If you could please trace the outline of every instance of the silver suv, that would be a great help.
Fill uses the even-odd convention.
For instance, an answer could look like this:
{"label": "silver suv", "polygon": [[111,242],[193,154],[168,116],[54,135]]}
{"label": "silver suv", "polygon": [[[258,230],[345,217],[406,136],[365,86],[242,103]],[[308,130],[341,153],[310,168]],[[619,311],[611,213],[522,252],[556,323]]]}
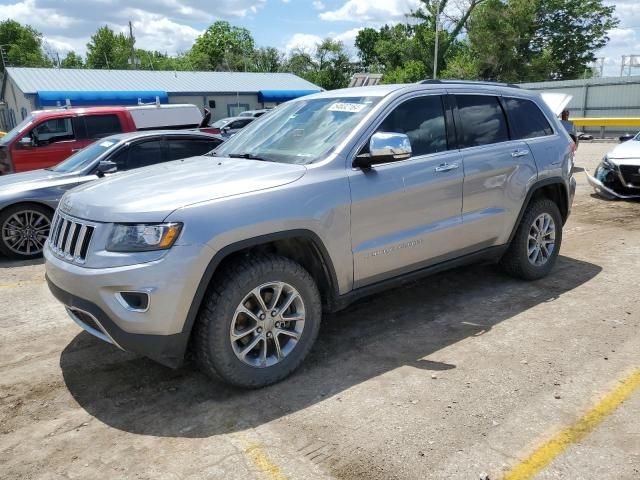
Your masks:
{"label": "silver suv", "polygon": [[307,356],[318,334],[323,311],[334,311],[363,296],[453,266],[485,260],[498,260],[508,273],[530,281],[548,275],[556,260],[576,187],[572,172],[575,147],[566,131],[538,95],[507,85],[428,81],[421,84],[365,87],[325,92],[287,102],[256,121],[213,152],[213,168],[201,169],[202,157],[160,164],[76,188],[64,195],[56,213],[45,252],[47,277],[51,291],[66,307],[72,319],[90,333],[125,350],[136,352],[175,368],[190,350],[204,373],[242,387],[259,387],[278,381],[293,372]]}

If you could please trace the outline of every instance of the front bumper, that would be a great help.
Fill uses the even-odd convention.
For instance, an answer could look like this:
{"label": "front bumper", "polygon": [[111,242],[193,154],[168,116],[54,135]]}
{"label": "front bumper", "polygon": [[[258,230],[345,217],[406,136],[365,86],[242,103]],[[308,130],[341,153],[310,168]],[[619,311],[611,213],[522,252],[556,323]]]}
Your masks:
{"label": "front bumper", "polygon": [[[49,287],[55,297],[64,304],[73,320],[90,333],[125,350],[146,356],[171,367],[178,367],[184,357],[190,332],[185,326],[188,313],[203,272],[208,262],[201,257],[207,255],[208,246],[175,246],[162,258],[156,261],[112,268],[88,268],[70,263],[54,255],[47,246],[44,250],[46,262],[46,274]],[[146,292],[148,296],[148,308],[135,310],[122,302],[121,292]]]}
{"label": "front bumper", "polygon": [[601,163],[596,169],[593,177],[585,171],[586,176],[589,183],[599,195],[609,199],[635,199],[640,198],[640,188],[627,185],[623,178],[615,166],[611,167]]}

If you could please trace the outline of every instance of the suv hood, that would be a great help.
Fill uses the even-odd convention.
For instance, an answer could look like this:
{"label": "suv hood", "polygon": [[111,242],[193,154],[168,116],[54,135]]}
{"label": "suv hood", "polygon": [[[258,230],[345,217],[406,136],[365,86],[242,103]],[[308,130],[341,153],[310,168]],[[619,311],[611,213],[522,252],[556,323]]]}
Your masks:
{"label": "suv hood", "polygon": [[100,222],[160,222],[176,209],[193,204],[280,186],[297,180],[305,174],[306,166],[243,159],[210,157],[194,157],[188,159],[170,162],[135,170],[81,186],[67,193],[60,205],[61,210],[77,217]]}
{"label": "suv hood", "polygon": [[636,140],[630,140],[616,146],[614,149],[607,154],[608,159],[616,163],[620,163],[636,165],[640,165],[640,141]]}

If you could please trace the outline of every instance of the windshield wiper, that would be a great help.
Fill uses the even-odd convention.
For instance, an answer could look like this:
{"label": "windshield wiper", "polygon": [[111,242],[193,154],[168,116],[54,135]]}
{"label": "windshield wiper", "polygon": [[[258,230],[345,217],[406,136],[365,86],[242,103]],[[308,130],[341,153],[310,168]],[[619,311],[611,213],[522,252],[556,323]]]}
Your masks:
{"label": "windshield wiper", "polygon": [[270,162],[274,161],[270,159],[269,159],[259,156],[246,152],[248,153],[233,153],[227,154],[228,157],[235,158],[241,158],[254,160]]}

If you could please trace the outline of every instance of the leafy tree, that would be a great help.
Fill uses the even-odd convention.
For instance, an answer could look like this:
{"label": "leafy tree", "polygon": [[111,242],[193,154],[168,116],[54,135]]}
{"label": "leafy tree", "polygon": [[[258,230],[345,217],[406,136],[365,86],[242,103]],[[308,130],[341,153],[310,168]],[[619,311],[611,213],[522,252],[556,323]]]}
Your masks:
{"label": "leafy tree", "polygon": [[258,48],[252,52],[249,70],[257,72],[277,72],[281,70],[284,61],[283,54],[273,47],[268,47],[264,48]]}
{"label": "leafy tree", "polygon": [[129,61],[131,54],[131,41],[122,33],[115,33],[109,26],[104,26],[99,28],[91,38],[87,46],[87,54],[86,65],[88,68],[101,69],[125,69],[129,68]]}
{"label": "leafy tree", "polygon": [[61,60],[60,65],[61,68],[84,68],[84,62],[82,57],[73,51],[69,51],[65,57],[65,58]]}
{"label": "leafy tree", "polygon": [[346,53],[342,42],[327,38],[315,46],[315,50],[312,54],[298,49],[293,51],[286,64],[286,69],[292,73],[299,75],[309,81],[318,85],[327,90],[347,87],[352,73],[351,65],[349,57]]}
{"label": "leafy tree", "polygon": [[210,70],[229,70],[233,71],[246,70],[247,60],[254,50],[254,41],[249,31],[245,28],[233,26],[225,21],[216,21],[201,35],[197,38],[190,54],[194,63],[199,69]]}
{"label": "leafy tree", "polygon": [[[30,26],[24,26],[13,20],[0,21],[0,45],[3,45],[7,56],[7,61],[9,65],[14,66],[37,67],[47,67],[52,66],[52,62],[44,53],[42,49],[43,44],[42,39],[42,34],[34,29]],[[0,64],[0,72],[4,72],[4,67]]]}

